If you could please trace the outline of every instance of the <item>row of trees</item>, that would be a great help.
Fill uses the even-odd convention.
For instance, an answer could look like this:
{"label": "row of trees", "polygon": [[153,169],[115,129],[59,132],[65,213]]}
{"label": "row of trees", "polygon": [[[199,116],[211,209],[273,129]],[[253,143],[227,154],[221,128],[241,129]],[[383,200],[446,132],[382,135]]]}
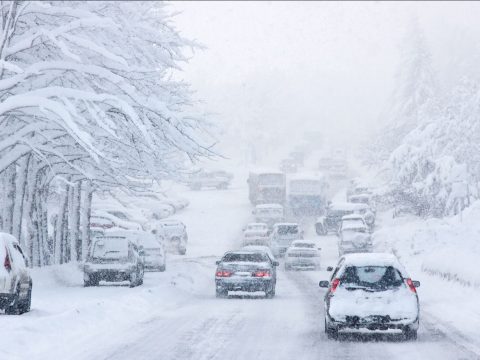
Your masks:
{"label": "row of trees", "polygon": [[460,204],[464,206],[479,194],[480,168],[480,84],[468,78],[459,79],[456,87],[442,91],[439,87],[432,66],[432,60],[424,37],[418,23],[413,22],[405,42],[392,103],[384,114],[390,121],[378,136],[376,142],[371,146],[368,158],[371,164],[380,165],[386,174],[390,189],[397,197],[413,207],[419,215],[430,216],[443,216],[457,212]]}
{"label": "row of trees", "polygon": [[87,244],[92,192],[119,187],[138,189],[144,186],[145,180],[177,176],[185,159],[194,160],[203,156],[211,156],[209,125],[197,111],[188,84],[175,80],[175,73],[187,59],[184,50],[196,48],[196,44],[181,37],[173,25],[168,12],[162,3],[140,2],[48,2],[0,1],[0,229],[13,234],[20,240],[33,264],[38,266],[80,259],[85,255]]}

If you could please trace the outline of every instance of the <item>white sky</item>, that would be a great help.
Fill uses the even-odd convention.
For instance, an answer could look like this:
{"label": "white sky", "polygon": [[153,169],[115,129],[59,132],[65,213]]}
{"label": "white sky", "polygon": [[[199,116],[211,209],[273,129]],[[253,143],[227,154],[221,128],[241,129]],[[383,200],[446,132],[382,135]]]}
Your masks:
{"label": "white sky", "polygon": [[443,81],[452,81],[456,71],[445,71],[463,59],[461,52],[471,54],[472,39],[476,38],[475,31],[479,31],[480,4],[427,3],[329,2],[171,2],[172,10],[181,11],[175,18],[175,24],[184,36],[198,41],[207,46],[208,50],[197,52],[184,70],[183,76],[198,92],[198,97],[204,100],[208,109],[218,114],[214,119],[225,128],[227,138],[243,144],[246,139],[276,146],[280,140],[295,138],[312,129],[324,131],[327,138],[352,146],[367,138],[372,128],[379,125],[379,114],[384,107],[394,85],[394,74],[397,69],[398,47],[413,14],[418,16],[420,24],[425,31]]}

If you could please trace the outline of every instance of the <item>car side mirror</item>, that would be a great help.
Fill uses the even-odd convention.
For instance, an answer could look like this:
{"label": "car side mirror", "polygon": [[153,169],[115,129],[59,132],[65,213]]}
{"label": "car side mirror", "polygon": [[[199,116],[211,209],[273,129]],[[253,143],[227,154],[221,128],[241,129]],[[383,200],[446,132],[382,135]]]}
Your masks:
{"label": "car side mirror", "polygon": [[319,287],[324,288],[329,288],[330,284],[329,281],[320,281],[319,283]]}
{"label": "car side mirror", "polygon": [[420,286],[420,281],[413,280],[412,283],[415,288],[421,287]]}
{"label": "car side mirror", "polygon": [[333,267],[329,266],[328,266],[326,270],[330,272],[331,271],[333,271]]}
{"label": "car side mirror", "polygon": [[275,266],[279,266],[279,262],[278,261],[274,261],[273,264]]}
{"label": "car side mirror", "polygon": [[219,260],[218,260],[214,263],[217,265],[219,265],[221,261]]}

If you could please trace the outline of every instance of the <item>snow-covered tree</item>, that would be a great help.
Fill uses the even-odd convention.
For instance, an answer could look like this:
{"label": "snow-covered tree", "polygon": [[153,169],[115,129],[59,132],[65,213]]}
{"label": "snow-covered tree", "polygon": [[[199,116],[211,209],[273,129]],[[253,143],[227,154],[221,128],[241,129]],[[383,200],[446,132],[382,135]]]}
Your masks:
{"label": "snow-covered tree", "polygon": [[[188,84],[173,80],[175,71],[187,60],[183,49],[197,45],[179,36],[163,3],[139,2],[12,2],[1,2],[0,65],[0,170],[2,206],[0,227],[20,238],[35,264],[42,265],[47,258],[58,262],[75,258],[85,245],[80,246],[80,240],[87,241],[89,205],[88,200],[95,188],[135,185],[135,178],[159,178],[176,174],[184,156],[191,159],[212,155],[207,125],[196,110]],[[47,205],[52,189],[62,193],[54,236],[48,232],[49,220]]]}

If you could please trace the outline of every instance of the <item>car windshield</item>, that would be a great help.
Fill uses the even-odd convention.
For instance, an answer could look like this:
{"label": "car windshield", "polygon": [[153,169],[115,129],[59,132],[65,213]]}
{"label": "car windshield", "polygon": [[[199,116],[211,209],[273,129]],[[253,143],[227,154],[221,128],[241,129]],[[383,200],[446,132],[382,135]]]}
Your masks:
{"label": "car windshield", "polygon": [[225,255],[222,261],[225,262],[264,262],[268,261],[267,257],[265,254],[259,253],[231,253]]}
{"label": "car windshield", "polygon": [[279,226],[277,231],[279,235],[297,234],[298,234],[298,225],[281,225],[283,226]]}
{"label": "car windshield", "polygon": [[346,288],[364,287],[369,289],[378,290],[384,290],[399,287],[404,283],[399,271],[392,266],[347,266],[340,279],[340,285]]}
{"label": "car windshield", "polygon": [[257,214],[260,215],[282,215],[283,213],[282,209],[272,208],[259,208],[261,209],[257,209]]}
{"label": "car windshield", "polygon": [[309,243],[297,243],[293,244],[295,246],[293,247],[300,248],[315,248],[315,244]]}
{"label": "car windshield", "polygon": [[94,243],[92,251],[92,258],[118,259],[123,258],[128,256],[128,243],[126,239],[121,237],[116,238],[112,237],[113,238],[103,238],[99,239]]}

